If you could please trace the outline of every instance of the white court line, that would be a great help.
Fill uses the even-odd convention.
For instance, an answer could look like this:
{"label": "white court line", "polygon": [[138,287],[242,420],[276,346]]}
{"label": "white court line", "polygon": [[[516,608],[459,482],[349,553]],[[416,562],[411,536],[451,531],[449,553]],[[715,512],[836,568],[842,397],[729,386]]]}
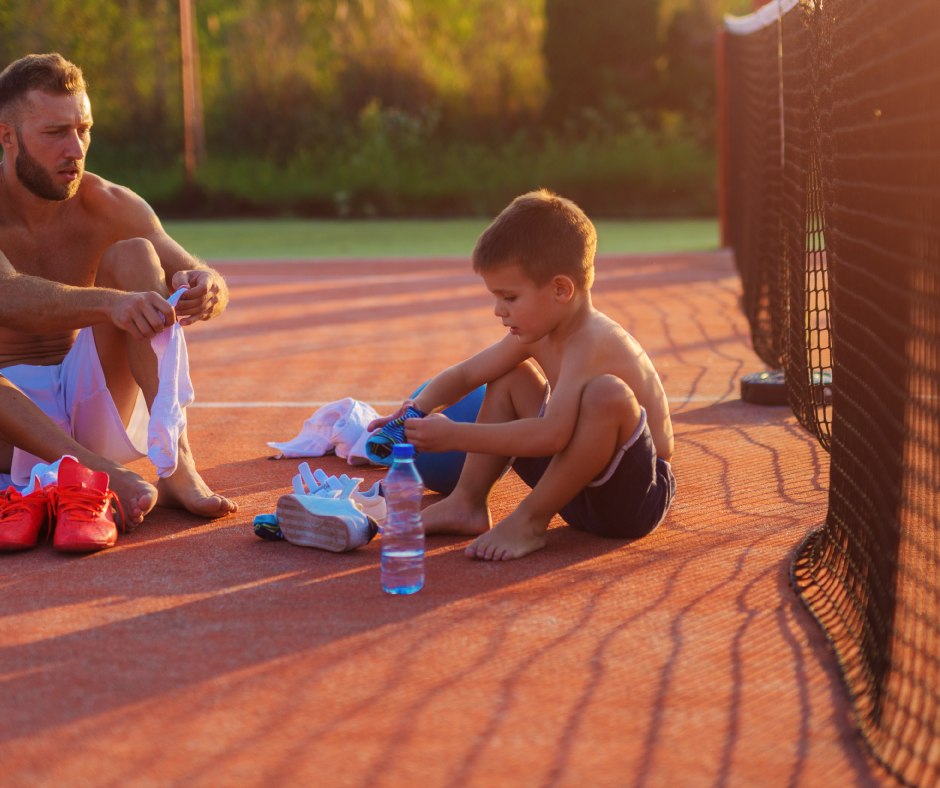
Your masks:
{"label": "white court line", "polygon": [[[260,401],[258,402],[195,402],[187,407],[192,408],[280,408],[289,407],[318,408],[332,403],[324,401],[298,402],[270,402]],[[668,403],[673,404],[679,404],[695,402],[717,402],[723,399],[725,395],[717,397],[691,397],[669,398]],[[397,406],[401,404],[401,400],[393,401],[374,401],[366,403],[375,407]]]}
{"label": "white court line", "polygon": [[[267,408],[290,407],[318,408],[332,403],[326,401],[312,402],[262,402],[194,402],[187,407],[192,408]],[[401,406],[402,400],[395,401],[375,401],[367,403],[373,406]]]}

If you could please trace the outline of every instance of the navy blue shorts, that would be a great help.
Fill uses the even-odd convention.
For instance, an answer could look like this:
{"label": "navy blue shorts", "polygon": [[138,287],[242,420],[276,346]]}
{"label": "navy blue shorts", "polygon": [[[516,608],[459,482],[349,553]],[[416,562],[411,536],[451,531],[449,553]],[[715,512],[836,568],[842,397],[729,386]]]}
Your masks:
{"label": "navy blue shorts", "polygon": [[[603,477],[592,482],[578,493],[573,500],[561,509],[560,514],[564,521],[574,528],[602,537],[632,539],[643,537],[655,530],[665,517],[676,490],[676,482],[669,463],[657,457],[644,410],[637,432],[618,452]],[[530,488],[536,486],[554,457],[526,458],[518,456],[511,466]]]}

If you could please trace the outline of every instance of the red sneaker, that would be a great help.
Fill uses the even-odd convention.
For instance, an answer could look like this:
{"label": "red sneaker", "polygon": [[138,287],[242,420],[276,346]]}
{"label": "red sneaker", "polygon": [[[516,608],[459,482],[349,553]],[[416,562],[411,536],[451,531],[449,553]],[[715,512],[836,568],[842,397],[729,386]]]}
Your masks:
{"label": "red sneaker", "polygon": [[116,542],[118,532],[110,505],[111,500],[116,501],[123,519],[123,511],[115,493],[108,489],[109,478],[106,472],[94,472],[68,457],[64,457],[59,466],[57,488],[54,494],[53,508],[56,518],[54,538],[54,546],[57,550],[67,552],[93,552],[113,546]]}
{"label": "red sneaker", "polygon": [[6,552],[29,549],[37,544],[41,531],[50,521],[50,500],[45,490],[40,489],[24,496],[11,487],[0,494],[0,551]]}

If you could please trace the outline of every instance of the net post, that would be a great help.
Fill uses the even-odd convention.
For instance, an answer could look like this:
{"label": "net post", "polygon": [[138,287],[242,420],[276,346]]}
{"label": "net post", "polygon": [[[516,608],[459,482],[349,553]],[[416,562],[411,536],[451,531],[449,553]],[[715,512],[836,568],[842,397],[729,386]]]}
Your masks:
{"label": "net post", "polygon": [[722,24],[716,31],[715,61],[716,75],[717,133],[718,205],[721,246],[726,249],[731,246],[728,222],[728,209],[730,168],[729,145],[729,128],[726,59],[726,31]]}

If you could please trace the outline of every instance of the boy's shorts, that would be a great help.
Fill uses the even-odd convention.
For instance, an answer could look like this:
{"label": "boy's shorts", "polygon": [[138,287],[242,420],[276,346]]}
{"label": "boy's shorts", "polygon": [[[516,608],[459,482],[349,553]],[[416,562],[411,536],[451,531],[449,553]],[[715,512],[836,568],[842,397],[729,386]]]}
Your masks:
{"label": "boy's shorts", "polygon": [[[588,484],[559,513],[566,523],[575,528],[601,537],[632,539],[643,537],[655,530],[664,519],[676,491],[676,482],[669,463],[657,457],[647,422],[646,410],[641,408],[641,421],[635,433],[614,457],[603,477]],[[514,470],[530,488],[534,488],[547,469],[554,457],[518,457],[511,463]]]}

